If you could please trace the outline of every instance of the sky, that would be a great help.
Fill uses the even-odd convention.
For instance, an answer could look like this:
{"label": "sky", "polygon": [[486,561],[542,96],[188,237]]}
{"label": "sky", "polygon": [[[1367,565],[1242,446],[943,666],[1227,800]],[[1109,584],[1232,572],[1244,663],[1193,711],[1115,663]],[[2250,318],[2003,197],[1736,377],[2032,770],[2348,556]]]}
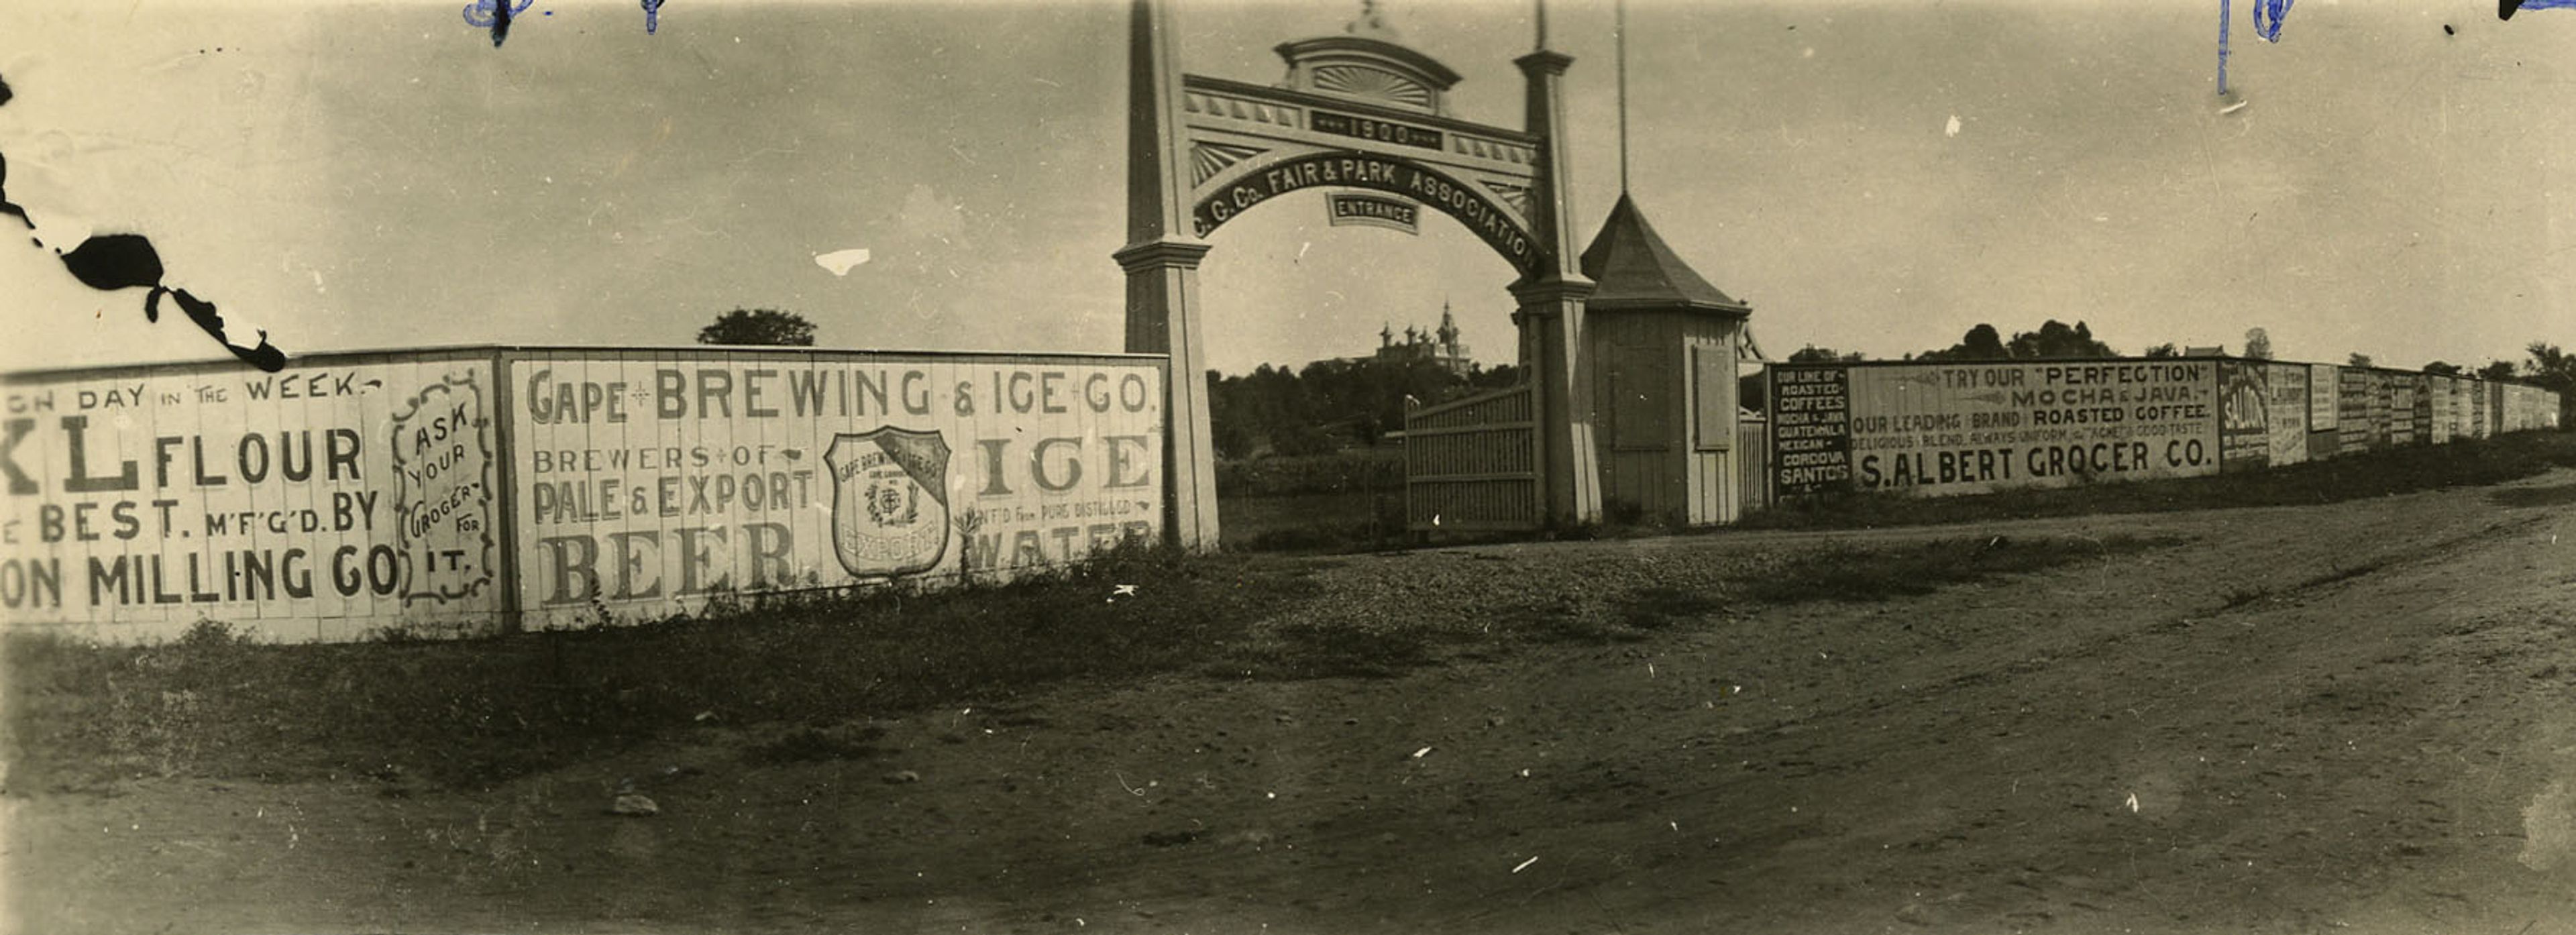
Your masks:
{"label": "sky", "polygon": [[[667,0],[650,35],[633,0],[535,0],[497,50],[454,1],[134,2],[0,5],[0,138],[9,194],[59,247],[87,232],[142,232],[160,249],[167,277],[290,353],[478,343],[672,346],[732,307],[788,309],[816,322],[824,346],[898,350],[1121,351],[1124,280],[1109,255],[1124,243],[1125,2],[984,0],[956,4]],[[1752,332],[1775,357],[1809,344],[1888,357],[1949,345],[1981,321],[2009,332],[2080,319],[2120,352],[2167,342],[2240,348],[2247,328],[2264,327],[2281,359],[2339,362],[2356,351],[2393,366],[2517,359],[2531,340],[2576,346],[2576,10],[2536,10],[2499,22],[2492,0],[2297,3],[2270,44],[2235,2],[2227,113],[2216,90],[2219,2],[1632,2],[1628,17],[1629,190],[1675,251],[1720,288],[1753,304]],[[1425,211],[1422,234],[1326,225],[1320,194],[1279,198],[1215,231],[1202,275],[1211,365],[1226,372],[1369,352],[1382,324],[1431,326],[1449,304],[1479,361],[1511,363],[1510,267],[1453,219]],[[224,352],[178,315],[145,322],[140,291],[100,292],[75,282],[45,247],[0,242],[0,334],[0,369],[212,359]],[[1453,115],[1516,128],[1523,88],[1511,59],[1533,48],[1529,2],[1384,0],[1385,18],[1408,44],[1461,72]],[[1550,46],[1575,58],[1568,80],[1575,225],[1587,241],[1621,191],[1614,7],[1560,0],[1549,5]],[[1179,52],[1186,71],[1265,84],[1281,79],[1278,42],[1343,32],[1359,4],[1178,0]],[[863,248],[868,260],[835,273],[815,257]]]}

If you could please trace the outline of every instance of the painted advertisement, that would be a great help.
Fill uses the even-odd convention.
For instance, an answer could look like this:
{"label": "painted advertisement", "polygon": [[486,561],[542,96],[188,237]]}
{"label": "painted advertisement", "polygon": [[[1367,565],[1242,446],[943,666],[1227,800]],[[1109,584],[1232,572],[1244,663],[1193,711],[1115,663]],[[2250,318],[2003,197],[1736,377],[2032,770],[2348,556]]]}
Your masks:
{"label": "painted advertisement", "polygon": [[2268,368],[2255,361],[2224,360],[2217,363],[2220,391],[2220,423],[2219,440],[2222,468],[2227,471],[2260,469],[2270,464],[2270,444],[2272,396]]}
{"label": "painted advertisement", "polygon": [[2398,431],[2403,421],[2398,418],[2400,404],[2394,375],[2378,371],[2368,371],[2368,380],[2370,385],[2369,410],[2370,443],[2373,450],[2385,450],[2399,443]]}
{"label": "painted advertisement", "polygon": [[2338,455],[2369,451],[2373,448],[2372,419],[2373,380],[2371,371],[2357,368],[2338,368]]}
{"label": "painted advertisement", "polygon": [[344,640],[390,625],[439,632],[474,632],[498,625],[502,604],[491,356],[429,355],[306,358],[277,373],[211,365],[10,376],[0,392],[5,401],[0,471],[9,493],[0,535],[0,600],[11,624],[123,642],[176,638],[199,620],[217,620],[277,641]]}
{"label": "painted advertisement", "polygon": [[2307,365],[2309,390],[2308,405],[2309,430],[2322,432],[2337,429],[2339,416],[2338,395],[2340,368],[2332,365]]}
{"label": "painted advertisement", "polygon": [[2538,387],[2509,383],[2499,383],[2502,400],[2502,431],[2515,432],[2558,428],[2560,412],[2557,394]]}
{"label": "painted advertisement", "polygon": [[1772,367],[1771,422],[1775,490],[1782,495],[1808,494],[1846,487],[1852,483],[1851,440],[1848,421],[1850,406],[1848,367]]}
{"label": "painted advertisement", "polygon": [[2308,427],[2312,406],[2308,366],[2247,360],[2225,360],[2219,366],[2221,394],[2220,443],[2222,469],[2232,471],[2302,463],[2309,458]]}
{"label": "painted advertisement", "polygon": [[1818,442],[1814,450],[1845,452],[1852,487],[1946,495],[1976,493],[2017,486],[2056,486],[2099,480],[2214,474],[2220,466],[2216,364],[2202,361],[2072,361],[2018,364],[1894,365],[1779,369],[1783,404],[1790,386],[1834,387],[1807,397],[1833,399],[1844,408],[1837,434],[1832,424],[1801,441]]}
{"label": "painted advertisement", "polygon": [[2478,437],[2480,433],[2476,422],[2472,399],[2477,387],[2476,382],[2466,377],[2454,377],[2447,381],[2450,396],[2448,408],[2450,415],[2452,438],[2457,439]]}
{"label": "painted advertisement", "polygon": [[2497,384],[2487,381],[2480,381],[2471,388],[2471,419],[2475,426],[2475,434],[2479,437],[2490,437],[2497,433],[2495,399]]}
{"label": "painted advertisement", "polygon": [[2434,441],[2430,377],[2422,374],[2405,374],[2397,376],[2400,397],[2404,402],[2405,411],[2401,415],[2408,423],[2406,439],[2409,443],[2428,444]]}
{"label": "painted advertisement", "polygon": [[2306,365],[2265,363],[2258,366],[2268,374],[2269,404],[2267,408],[2268,437],[2267,452],[2269,465],[2276,467],[2306,462],[2311,457],[2308,446],[2311,409],[2310,369]]}
{"label": "painted advertisement", "polygon": [[2424,437],[2431,444],[2446,444],[2455,437],[2452,407],[2454,380],[2447,376],[2429,374],[2420,378],[2425,387],[2427,420]]}
{"label": "painted advertisement", "polygon": [[1158,537],[1163,494],[1162,373],[1160,358],[725,352],[577,352],[538,352],[509,363],[521,567],[518,594],[529,628],[603,612],[615,617],[653,617],[690,610],[718,594],[1011,573],[1063,563],[1131,537]]}

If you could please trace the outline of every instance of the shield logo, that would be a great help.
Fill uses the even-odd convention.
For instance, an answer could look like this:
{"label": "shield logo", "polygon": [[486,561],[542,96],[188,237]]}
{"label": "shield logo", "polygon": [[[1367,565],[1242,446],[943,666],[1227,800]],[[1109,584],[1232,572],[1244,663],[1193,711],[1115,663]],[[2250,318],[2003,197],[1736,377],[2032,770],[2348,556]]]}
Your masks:
{"label": "shield logo", "polygon": [[946,480],[951,451],[940,433],[886,427],[859,434],[837,434],[823,457],[834,483],[833,536],[838,558],[847,572],[856,577],[895,577],[923,572],[936,567],[944,556],[951,525]]}

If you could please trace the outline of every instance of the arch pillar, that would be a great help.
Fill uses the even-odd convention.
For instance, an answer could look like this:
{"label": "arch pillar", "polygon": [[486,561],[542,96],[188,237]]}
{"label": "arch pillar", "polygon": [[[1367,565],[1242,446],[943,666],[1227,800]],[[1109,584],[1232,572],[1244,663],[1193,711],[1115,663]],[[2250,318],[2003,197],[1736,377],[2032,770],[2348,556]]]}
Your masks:
{"label": "arch pillar", "polygon": [[1582,334],[1586,300],[1595,284],[1579,275],[1518,282],[1510,290],[1519,306],[1512,317],[1520,332],[1520,361],[1537,395],[1539,487],[1544,491],[1544,510],[1548,526],[1560,527],[1598,521],[1601,516],[1601,491],[1594,437],[1591,365]]}
{"label": "arch pillar", "polygon": [[1167,542],[1192,551],[1212,550],[1219,542],[1218,510],[1197,269],[1210,247],[1202,242],[1160,240],[1131,245],[1112,255],[1126,272],[1126,352],[1167,354],[1163,451],[1165,502],[1163,525]]}
{"label": "arch pillar", "polygon": [[1545,48],[1544,13],[1541,9],[1540,49],[1514,60],[1524,75],[1526,131],[1539,141],[1529,214],[1545,263],[1510,287],[1518,306],[1513,318],[1521,333],[1521,360],[1535,387],[1540,476],[1547,525],[1557,527],[1594,522],[1601,518],[1601,489],[1594,438],[1591,362],[1582,333],[1585,323],[1585,303],[1596,285],[1582,273],[1575,249],[1570,193],[1570,150],[1563,129],[1566,122],[1561,83],[1572,58]]}
{"label": "arch pillar", "polygon": [[1163,450],[1165,501],[1163,528],[1166,543],[1192,551],[1214,550],[1219,541],[1214,461],[1197,270],[1210,246],[1193,235],[1187,216],[1189,184],[1180,97],[1181,79],[1168,3],[1132,0],[1129,48],[1128,244],[1112,255],[1126,273],[1126,352],[1167,354]]}

